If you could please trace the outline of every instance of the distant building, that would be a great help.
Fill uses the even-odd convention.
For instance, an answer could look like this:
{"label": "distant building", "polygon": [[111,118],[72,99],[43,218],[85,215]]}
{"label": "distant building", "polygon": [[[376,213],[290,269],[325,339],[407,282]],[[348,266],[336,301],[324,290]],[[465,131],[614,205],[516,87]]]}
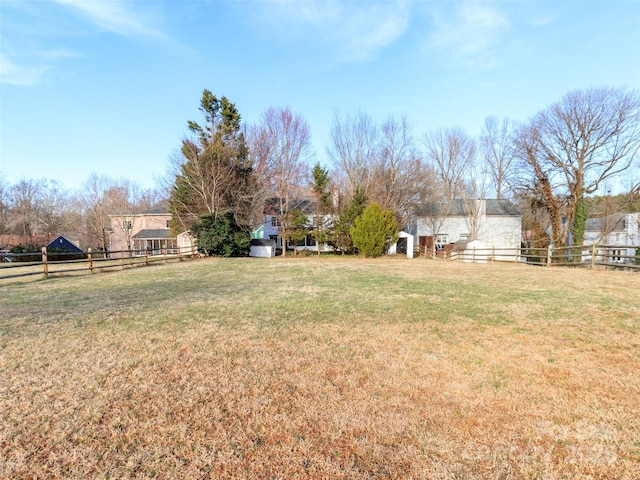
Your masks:
{"label": "distant building", "polygon": [[160,204],[143,213],[135,214],[119,214],[109,215],[111,222],[111,227],[109,231],[109,249],[112,257],[117,258],[124,256],[149,254],[154,255],[178,253],[176,236],[172,234],[170,227],[171,215],[166,204]]}
{"label": "distant building", "polygon": [[[267,239],[274,240],[277,249],[282,249],[281,222],[282,214],[287,212],[280,212],[279,201],[276,197],[267,200],[264,211],[264,220],[262,225],[252,232],[252,238],[259,239]],[[318,247],[315,239],[311,234],[314,224],[314,215],[318,199],[311,197],[296,199],[289,201],[289,210],[298,210],[307,217],[306,227],[309,233],[304,238],[296,242],[288,241],[286,246],[287,250],[300,250],[317,251]],[[334,250],[331,246],[324,244],[320,246],[320,252],[329,252]],[[322,220],[326,223],[330,222],[329,215]]]}
{"label": "distant building", "polygon": [[611,215],[600,217],[588,218],[583,239],[583,245],[589,245],[596,244],[602,247],[607,247],[603,254],[606,258],[600,258],[601,261],[616,263],[634,263],[637,250],[640,249],[640,212],[633,213],[616,213]]}
{"label": "distant building", "polygon": [[497,249],[500,253],[500,257],[515,258],[521,245],[522,214],[511,201],[504,199],[480,199],[468,202],[458,199],[451,202],[429,203],[421,205],[416,209],[417,225],[416,232],[420,252],[439,251],[451,251],[455,242],[477,240],[490,249]]}
{"label": "distant building", "polygon": [[67,238],[63,235],[60,235],[46,245],[48,251],[52,251],[68,253],[84,253],[82,249],[78,245]]}

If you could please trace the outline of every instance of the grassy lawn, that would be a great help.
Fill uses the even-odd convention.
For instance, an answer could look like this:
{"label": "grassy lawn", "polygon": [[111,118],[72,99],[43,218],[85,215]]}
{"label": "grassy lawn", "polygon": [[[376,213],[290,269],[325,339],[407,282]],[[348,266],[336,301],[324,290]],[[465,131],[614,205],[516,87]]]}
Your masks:
{"label": "grassy lawn", "polygon": [[500,264],[475,265],[414,259],[279,258],[275,259],[210,259],[42,281],[29,280],[0,286],[0,478],[373,478],[640,479],[640,274]]}

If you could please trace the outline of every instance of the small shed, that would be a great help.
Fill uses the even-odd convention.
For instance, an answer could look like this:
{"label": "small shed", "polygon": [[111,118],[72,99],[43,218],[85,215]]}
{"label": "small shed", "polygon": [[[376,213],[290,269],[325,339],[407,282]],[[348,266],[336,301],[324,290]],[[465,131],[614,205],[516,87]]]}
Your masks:
{"label": "small shed", "polygon": [[79,247],[73,242],[62,235],[60,235],[46,245],[47,250],[51,250],[59,252],[70,253],[84,253],[80,247]]}
{"label": "small shed", "polygon": [[457,254],[458,258],[464,262],[486,263],[489,255],[486,245],[482,242],[477,240],[461,240],[453,244],[452,252]]}
{"label": "small shed", "polygon": [[414,236],[406,232],[401,231],[397,242],[390,246],[387,254],[392,255],[398,254],[405,255],[409,258],[413,258],[414,252]]}
{"label": "small shed", "polygon": [[265,257],[263,258],[275,257],[276,251],[276,241],[272,239],[264,239],[254,238],[250,240],[250,256],[253,257]]}
{"label": "small shed", "polygon": [[177,235],[176,242],[177,240],[177,246],[179,253],[184,254],[195,254],[197,250],[196,246],[197,244],[196,238],[188,231],[185,231]]}

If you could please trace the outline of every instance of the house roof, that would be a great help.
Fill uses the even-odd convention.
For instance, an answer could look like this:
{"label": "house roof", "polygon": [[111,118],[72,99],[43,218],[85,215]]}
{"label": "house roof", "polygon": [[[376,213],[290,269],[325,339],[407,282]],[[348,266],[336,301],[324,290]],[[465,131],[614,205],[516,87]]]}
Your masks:
{"label": "house roof", "polygon": [[586,231],[597,232],[609,232],[624,231],[626,227],[625,220],[627,214],[621,213],[616,213],[605,217],[591,217],[586,220]]}
{"label": "house roof", "polygon": [[[294,210],[296,209],[303,213],[312,213],[317,205],[317,198],[305,197],[307,198],[295,198],[289,200],[289,210]],[[278,214],[284,212],[279,212],[280,206],[280,199],[274,197],[266,200],[264,212],[265,214],[270,215]]]}
{"label": "house roof", "polygon": [[171,235],[171,229],[144,229],[132,236],[133,239],[163,239],[176,238]]}
{"label": "house roof", "polygon": [[53,249],[57,249],[68,252],[79,253],[83,253],[82,249],[73,242],[67,238],[63,235],[60,235],[47,244],[47,248]]}
{"label": "house roof", "polygon": [[171,216],[168,201],[161,201],[143,212],[138,213],[130,212],[123,212],[115,214],[109,214],[108,217],[137,217],[155,215]]}
{"label": "house roof", "polygon": [[169,204],[168,201],[162,201],[154,205],[146,211],[143,213],[147,215],[155,214],[159,214],[166,215],[170,214]]}
{"label": "house roof", "polygon": [[451,202],[438,202],[426,203],[418,205],[416,209],[417,216],[427,216],[431,217],[448,216],[465,216],[469,215],[469,210],[465,203],[462,200],[458,199]]}
{"label": "house roof", "polygon": [[521,216],[522,214],[514,204],[510,201],[506,199],[486,199],[486,215],[492,215],[517,216]]}
{"label": "house roof", "polygon": [[[456,199],[451,202],[444,202],[426,203],[418,206],[416,212],[418,216],[438,217],[441,216],[468,216],[471,214],[467,203],[461,199]],[[522,214],[512,202],[506,199],[486,199],[486,215],[491,216],[521,216]]]}

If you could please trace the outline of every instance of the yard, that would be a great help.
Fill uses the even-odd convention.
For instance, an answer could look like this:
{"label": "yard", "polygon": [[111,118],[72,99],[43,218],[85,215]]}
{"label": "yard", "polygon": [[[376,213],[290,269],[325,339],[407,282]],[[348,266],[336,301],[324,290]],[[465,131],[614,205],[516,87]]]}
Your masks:
{"label": "yard", "polygon": [[547,268],[508,264],[461,264],[426,259],[273,258],[269,259],[209,259],[90,275],[0,285],[0,478],[373,478],[640,479],[640,276],[636,273]]}

